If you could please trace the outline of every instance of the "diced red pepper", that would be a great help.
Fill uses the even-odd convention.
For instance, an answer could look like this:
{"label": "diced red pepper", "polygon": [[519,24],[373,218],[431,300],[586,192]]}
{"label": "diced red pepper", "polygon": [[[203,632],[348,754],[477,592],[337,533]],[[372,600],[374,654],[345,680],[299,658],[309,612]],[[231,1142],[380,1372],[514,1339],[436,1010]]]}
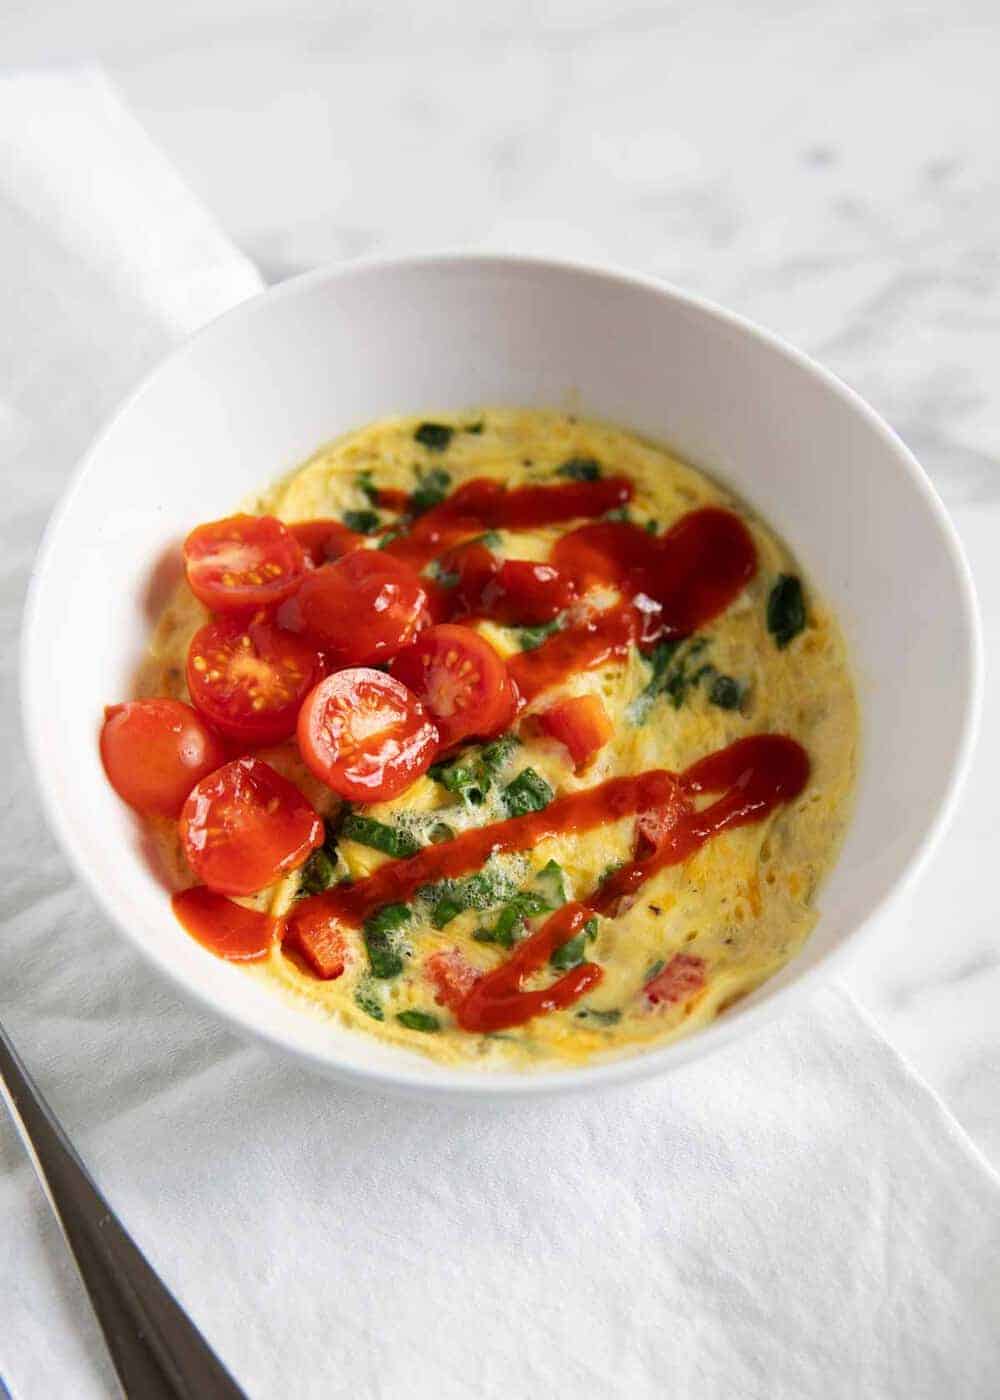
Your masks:
{"label": "diced red pepper", "polygon": [[537,716],[543,731],[563,744],[568,749],[577,771],[584,768],[612,736],[613,726],[601,699],[592,694],[562,700]]}
{"label": "diced red pepper", "polygon": [[667,964],[644,988],[646,998],[653,1006],[662,1002],[677,1003],[687,1000],[705,987],[705,961],[701,957],[680,953],[673,955]]}

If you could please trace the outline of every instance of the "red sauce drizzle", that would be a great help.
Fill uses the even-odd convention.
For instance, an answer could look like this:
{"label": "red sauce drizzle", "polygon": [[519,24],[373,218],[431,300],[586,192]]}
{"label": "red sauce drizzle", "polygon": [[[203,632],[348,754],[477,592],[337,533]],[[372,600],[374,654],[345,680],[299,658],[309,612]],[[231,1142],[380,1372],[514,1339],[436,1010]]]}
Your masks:
{"label": "red sauce drizzle", "polygon": [[635,608],[628,603],[592,615],[583,621],[556,633],[534,650],[519,653],[507,659],[508,670],[524,703],[528,703],[539,694],[577,671],[599,668],[611,660],[625,657],[631,645],[640,638],[640,622]]}
{"label": "red sauce drizzle", "polygon": [[621,477],[609,477],[590,482],[571,482],[555,485],[526,486],[508,490],[499,483],[485,478],[474,479],[462,485],[441,503],[421,516],[408,532],[384,546],[387,550],[419,569],[450,547],[491,529],[529,529],[584,518],[594,518],[625,504],[632,498],[634,490],[631,482]]}
{"label": "red sauce drizzle", "polygon": [[204,886],[195,886],[174,895],[171,902],[175,915],[187,932],[210,951],[218,956],[230,961],[251,961],[266,957],[274,943],[275,920],[266,914],[246,908]]}
{"label": "red sauce drizzle", "polygon": [[[811,770],[806,752],[796,741],[782,735],[757,735],[742,739],[697,762],[679,777],[679,798],[661,809],[660,835],[653,852],[624,866],[589,897],[589,907],[604,914],[612,911],[661,868],[683,862],[710,838],[727,829],[760,821],[781,803],[792,800],[803,790]],[[691,799],[700,793],[723,793],[718,800],[697,812]]]}
{"label": "red sauce drizzle", "polygon": [[547,837],[588,830],[637,812],[662,806],[676,789],[677,778],[665,770],[653,770],[641,775],[611,779],[595,787],[558,798],[542,810],[462,833],[450,841],[426,847],[410,858],[385,863],[364,880],[298,901],[287,917],[284,936],[301,943],[305,924],[312,924],[317,913],[348,927],[360,927],[366,918],[386,904],[408,901],[422,886],[479,870],[491,855],[528,850]]}
{"label": "red sauce drizzle", "polygon": [[[408,901],[421,886],[478,870],[490,855],[529,849],[547,836],[584,831],[637,813],[658,812],[657,843],[652,852],[624,867],[583,901],[559,909],[498,968],[479,979],[455,1010],[461,1027],[478,1033],[518,1025],[543,1012],[570,1005],[601,979],[599,966],[585,962],[542,991],[521,991],[522,980],[545,965],[554,949],[578,932],[592,912],[613,912],[659,869],[684,861],[709,839],[728,829],[763,820],[778,804],[795,799],[810,776],[808,755],[798,742],[782,735],[758,735],[745,738],[697,762],[678,777],[662,769],[608,781],[593,788],[564,796],[542,810],[463,834],[449,842],[426,848],[409,859],[387,863],[364,881],[300,901],[284,922],[284,936],[301,949],[308,941],[309,929],[339,925],[356,926],[383,904]],[[699,812],[694,805],[696,796],[718,792],[723,795]]]}
{"label": "red sauce drizzle", "polygon": [[685,514],[663,537],[656,538],[627,522],[600,522],[572,531],[556,543],[551,559],[561,576],[582,592],[601,584],[615,586],[627,600],[604,612],[592,614],[551,637],[534,650],[512,657],[507,663],[525,702],[577,671],[603,666],[612,657],[624,656],[633,642],[646,649],[661,638],[685,637],[727,609],[757,571],[756,549],[747,527],[731,512],[712,507]]}
{"label": "red sauce drizzle", "polygon": [[569,971],[547,988],[531,991],[521,991],[522,981],[545,966],[555,949],[580,932],[593,912],[583,903],[570,903],[556,911],[535,934],[520,943],[507,961],[493,971],[479,978],[456,1009],[456,1019],[462,1028],[471,1032],[484,1033],[520,1025],[537,1015],[568,1006],[600,982],[604,971],[596,964],[584,963]]}

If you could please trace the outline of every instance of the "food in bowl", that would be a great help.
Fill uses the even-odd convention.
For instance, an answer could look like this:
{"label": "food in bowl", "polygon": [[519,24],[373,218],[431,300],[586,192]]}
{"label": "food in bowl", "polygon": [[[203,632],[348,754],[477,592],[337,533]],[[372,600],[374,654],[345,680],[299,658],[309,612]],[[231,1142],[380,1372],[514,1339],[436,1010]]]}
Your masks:
{"label": "food in bowl", "polygon": [[722,1013],[792,958],[814,925],[816,888],[834,860],[847,819],[856,770],[857,704],[840,628],[785,546],[754,515],[703,474],[624,430],[554,412],[497,409],[443,418],[382,420],[336,441],[230,518],[197,526],[184,543],[185,577],[156,627],[133,701],[108,708],[101,744],[107,776],[153,831],[179,920],[196,939],[317,1013],[452,1063],[547,1067],[633,1051],[687,1033]]}

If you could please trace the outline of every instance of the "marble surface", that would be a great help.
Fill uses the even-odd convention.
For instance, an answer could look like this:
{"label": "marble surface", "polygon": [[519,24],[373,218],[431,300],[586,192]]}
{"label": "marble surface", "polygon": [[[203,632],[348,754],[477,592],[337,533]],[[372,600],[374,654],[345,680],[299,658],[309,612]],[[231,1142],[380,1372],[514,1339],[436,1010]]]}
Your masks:
{"label": "marble surface", "polygon": [[[6,66],[96,59],[104,63],[151,134],[242,248],[275,280],[326,260],[371,252],[476,245],[606,258],[658,273],[757,319],[824,361],[880,410],[921,458],[957,522],[971,560],[982,602],[988,661],[986,716],[1000,699],[995,663],[1000,637],[1000,395],[995,370],[1000,342],[1000,172],[998,161],[1000,12],[994,0],[928,4],[880,1],[671,4],[636,0],[513,0],[504,6],[275,0],[184,0],[156,9],[110,0],[67,8],[56,0],[11,0],[0,13],[0,60]],[[1000,736],[988,724],[958,818],[914,897],[855,962],[848,982],[870,1014],[939,1092],[984,1151],[1000,1165],[1000,939],[990,864],[997,851],[993,790],[1000,767]]]}

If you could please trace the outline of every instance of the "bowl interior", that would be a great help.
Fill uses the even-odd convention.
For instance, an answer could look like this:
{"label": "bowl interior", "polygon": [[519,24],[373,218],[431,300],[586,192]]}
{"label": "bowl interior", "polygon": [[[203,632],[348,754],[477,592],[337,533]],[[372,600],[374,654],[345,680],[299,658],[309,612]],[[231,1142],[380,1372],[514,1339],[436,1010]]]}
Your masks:
{"label": "bowl interior", "polygon": [[[57,834],[111,916],[158,965],[217,1011],[326,1067],[406,1086],[497,1091],[614,1079],[689,1059],[755,1021],[843,948],[913,869],[943,821],[968,752],[978,686],[977,634],[971,587],[953,532],[922,472],[898,441],[855,396],[799,356],[736,319],[648,281],[521,259],[457,258],[348,267],[310,275],[235,309],[180,348],[128,402],[89,454],[51,525],[36,569],[25,632],[25,720],[42,790]],[[492,404],[562,407],[616,422],[664,443],[735,490],[784,536],[840,617],[852,651],[862,705],[863,751],[855,814],[839,863],[820,893],[821,921],[802,954],[738,1010],[699,1035],[625,1062],[527,1077],[449,1070],[301,1013],[205,952],[177,927],[136,825],[103,779],[96,740],[104,704],[127,695],[150,625],[176,572],[176,546],[193,523],[229,513],[242,496],[296,465],[324,441],[384,414],[470,408]]]}

